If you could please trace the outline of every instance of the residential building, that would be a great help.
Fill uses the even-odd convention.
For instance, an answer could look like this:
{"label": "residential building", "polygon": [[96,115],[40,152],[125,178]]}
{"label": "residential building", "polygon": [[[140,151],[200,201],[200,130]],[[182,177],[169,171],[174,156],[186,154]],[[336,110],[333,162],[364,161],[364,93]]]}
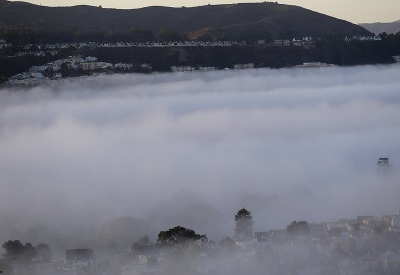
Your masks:
{"label": "residential building", "polygon": [[246,64],[235,64],[234,67],[235,70],[248,69],[253,69],[254,67],[254,63],[250,63]]}
{"label": "residential building", "polygon": [[188,72],[195,71],[195,68],[190,66],[172,66],[171,69],[172,72]]}

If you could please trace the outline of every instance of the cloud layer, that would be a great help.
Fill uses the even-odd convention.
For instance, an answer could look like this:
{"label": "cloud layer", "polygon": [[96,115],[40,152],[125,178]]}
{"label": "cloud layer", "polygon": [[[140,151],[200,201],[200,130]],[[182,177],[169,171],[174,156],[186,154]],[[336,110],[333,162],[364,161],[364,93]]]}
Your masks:
{"label": "cloud layer", "polygon": [[[398,169],[400,165],[400,66],[366,67],[344,68],[225,71],[209,73],[133,75],[117,75],[67,81],[54,86],[35,88],[30,90],[0,91],[0,214],[3,230],[3,239],[10,237],[10,231],[45,224],[61,233],[71,226],[97,225],[108,219],[126,215],[147,220],[157,232],[179,224],[212,236],[233,234],[234,215],[243,205],[253,212],[256,231],[284,227],[293,220],[324,221],[364,214],[394,213],[400,209],[398,197],[400,190]],[[378,173],[376,164],[379,157],[389,157],[393,166],[389,174]]]}

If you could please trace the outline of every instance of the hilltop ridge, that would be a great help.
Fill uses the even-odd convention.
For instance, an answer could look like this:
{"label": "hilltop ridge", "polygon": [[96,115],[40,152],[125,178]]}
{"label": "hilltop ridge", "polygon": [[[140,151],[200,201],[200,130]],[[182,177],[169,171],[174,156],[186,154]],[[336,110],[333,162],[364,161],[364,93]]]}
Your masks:
{"label": "hilltop ridge", "polygon": [[127,10],[103,8],[91,6],[53,7],[40,6],[24,2],[15,2],[0,0],[0,28],[28,28],[47,31],[117,31],[133,29],[147,30],[157,35],[161,30],[166,29],[181,34],[185,34],[191,39],[228,39],[233,40],[242,38],[250,35],[255,37],[266,38],[286,38],[306,36],[313,36],[338,35],[342,36],[369,35],[368,31],[359,26],[343,20],[338,19],[296,6],[286,5],[271,2],[221,5],[210,5],[195,7],[187,7],[175,8],[158,6]]}
{"label": "hilltop ridge", "polygon": [[359,25],[373,33],[378,34],[385,32],[388,34],[395,34],[398,32],[400,32],[400,20],[389,23],[383,23],[379,22],[373,23],[363,23],[359,24]]}

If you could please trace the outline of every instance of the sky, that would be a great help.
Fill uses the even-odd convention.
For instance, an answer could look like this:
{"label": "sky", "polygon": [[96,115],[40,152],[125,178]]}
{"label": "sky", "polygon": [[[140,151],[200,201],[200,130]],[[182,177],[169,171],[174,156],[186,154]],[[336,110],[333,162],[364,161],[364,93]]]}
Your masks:
{"label": "sky", "polygon": [[[34,242],[23,238],[25,230],[45,224],[50,231],[67,233],[69,228],[85,227],[93,229],[109,219],[125,216],[146,220],[155,233],[181,224],[213,239],[217,236],[233,235],[234,215],[243,206],[253,213],[256,231],[284,228],[292,221],[305,220],[309,222],[336,221],[340,218],[353,218],[357,215],[395,214],[399,211],[400,125],[398,121],[400,114],[400,65],[340,68],[222,71],[209,73],[143,74],[100,76],[88,80],[74,79],[52,85],[24,90],[0,90],[0,241],[15,239]],[[379,157],[388,157],[393,168],[384,173],[377,168]]]}
{"label": "sky", "polygon": [[[280,0],[279,3],[299,6],[341,19],[354,23],[392,22],[400,20],[399,9],[400,11],[400,1],[396,0],[333,0]],[[97,6],[101,5],[108,8],[118,8],[129,9],[150,6],[169,6],[173,7],[190,6],[198,6],[210,4],[228,4],[235,3],[256,2],[243,0],[238,2],[234,2],[230,0],[186,0],[182,1],[172,0],[137,0],[133,1],[119,0],[33,0],[27,1],[36,4],[41,4],[47,6],[67,6],[84,4],[88,5]]]}

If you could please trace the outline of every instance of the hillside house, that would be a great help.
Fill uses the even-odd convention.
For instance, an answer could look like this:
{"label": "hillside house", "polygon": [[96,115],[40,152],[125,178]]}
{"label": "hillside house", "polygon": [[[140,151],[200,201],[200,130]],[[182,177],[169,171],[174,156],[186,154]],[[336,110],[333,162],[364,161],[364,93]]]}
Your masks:
{"label": "hillside house", "polygon": [[294,40],[291,41],[291,45],[295,47],[302,47],[303,45],[303,41],[299,40],[292,39]]}
{"label": "hillside house", "polygon": [[55,64],[50,68],[55,72],[56,72],[60,70],[60,66],[59,65],[55,65]]}
{"label": "hillside house", "polygon": [[141,67],[142,69],[150,71],[152,70],[152,66],[149,64],[145,64],[147,63],[141,65]]}
{"label": "hillside house", "polygon": [[91,70],[104,69],[111,68],[114,66],[110,63],[102,62],[83,62],[85,63],[80,63],[80,65],[79,65],[84,71]]}
{"label": "hillside house", "polygon": [[234,67],[235,70],[249,69],[253,69],[254,67],[254,63],[250,63],[246,64],[235,64]]}
{"label": "hillside house", "polygon": [[33,78],[39,79],[43,79],[44,77],[45,76],[41,73],[32,73],[29,75]]}
{"label": "hillside house", "polygon": [[56,72],[58,73],[53,73],[53,77],[54,79],[58,79],[62,78],[62,73]]}
{"label": "hillside house", "polygon": [[31,68],[30,66],[29,72],[32,73],[42,72],[46,71],[48,67],[46,66],[32,66]]}
{"label": "hillside house", "polygon": [[305,62],[301,65],[297,65],[292,67],[295,68],[311,68],[328,67],[334,67],[337,65],[324,63],[318,62]]}
{"label": "hillside house", "polygon": [[199,67],[198,70],[201,71],[216,71],[216,68],[214,67]]}
{"label": "hillside house", "polygon": [[378,36],[354,36],[351,38],[346,37],[345,40],[347,42],[352,41],[350,40],[366,41],[381,41],[381,38]]}
{"label": "hillside house", "polygon": [[172,72],[190,72],[195,71],[195,68],[190,66],[172,66],[171,69]]}
{"label": "hillside house", "polygon": [[290,40],[284,39],[286,40],[279,39],[278,40],[274,40],[273,44],[277,46],[282,46],[286,47],[290,46]]}
{"label": "hillside house", "polygon": [[97,61],[97,58],[96,57],[88,56],[87,58],[86,56],[86,61],[89,62],[93,62]]}
{"label": "hillside house", "polygon": [[82,69],[82,70],[86,71],[87,70],[96,70],[97,68],[97,63],[95,62],[84,62],[86,63],[81,63],[80,65]]}

